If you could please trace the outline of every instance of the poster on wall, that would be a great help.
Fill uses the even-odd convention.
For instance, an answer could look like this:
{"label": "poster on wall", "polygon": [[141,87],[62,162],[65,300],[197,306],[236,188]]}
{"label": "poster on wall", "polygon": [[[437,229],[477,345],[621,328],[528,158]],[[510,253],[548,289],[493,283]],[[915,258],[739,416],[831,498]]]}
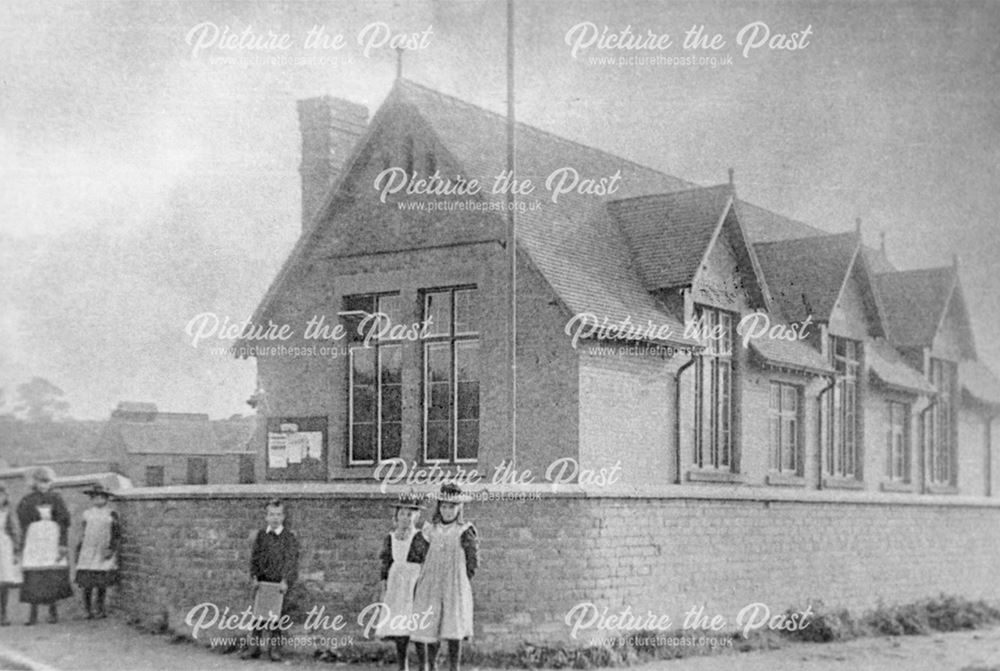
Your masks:
{"label": "poster on wall", "polygon": [[327,462],[325,449],[327,430],[327,421],[325,417],[299,417],[297,418],[272,418],[268,420],[268,426],[266,446],[267,479],[292,481],[305,480],[327,480]]}

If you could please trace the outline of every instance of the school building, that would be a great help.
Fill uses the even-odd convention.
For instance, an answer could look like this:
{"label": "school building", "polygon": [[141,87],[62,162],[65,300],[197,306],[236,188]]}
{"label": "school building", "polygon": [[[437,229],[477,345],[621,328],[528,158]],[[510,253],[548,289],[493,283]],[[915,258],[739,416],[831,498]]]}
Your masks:
{"label": "school building", "polygon": [[[1000,404],[1000,380],[978,359],[957,261],[931,269],[896,269],[882,248],[865,246],[859,224],[836,234],[782,216],[740,199],[737,179],[706,188],[521,123],[516,126],[516,178],[534,183],[534,193],[517,197],[516,441],[512,440],[509,385],[506,196],[491,189],[507,164],[504,117],[401,78],[374,115],[354,103],[326,97],[299,102],[303,215],[301,237],[259,306],[254,323],[292,324],[296,336],[257,356],[259,428],[253,487],[139,489],[121,502],[129,530],[122,604],[136,616],[178,622],[193,598],[238,603],[245,539],[266,496],[288,497],[303,544],[304,583],[315,601],[349,616],[367,606],[378,578],[373,559],[388,518],[374,472],[385,459],[490,474],[505,464],[533,474],[537,499],[471,503],[468,511],[483,537],[483,568],[474,581],[477,636],[487,644],[544,638],[569,640],[566,612],[584,600],[610,609],[675,614],[697,604],[730,617],[747,603],[764,602],[777,612],[813,599],[854,609],[945,593],[1000,599],[993,563],[1000,548],[993,427]],[[437,172],[452,184],[433,193],[394,192],[390,176],[426,177]],[[579,466],[577,483],[552,489],[543,476],[554,461],[567,458]],[[573,191],[554,193],[569,167],[580,177]],[[372,326],[403,325],[366,340]],[[177,552],[187,558],[184,567],[169,564]],[[614,482],[583,476],[604,471]]]}

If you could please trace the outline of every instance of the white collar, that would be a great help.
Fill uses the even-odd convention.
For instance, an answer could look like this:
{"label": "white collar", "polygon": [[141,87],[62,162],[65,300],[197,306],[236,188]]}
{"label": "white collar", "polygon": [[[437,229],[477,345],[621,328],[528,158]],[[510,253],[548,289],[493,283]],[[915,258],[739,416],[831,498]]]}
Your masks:
{"label": "white collar", "polygon": [[273,533],[276,535],[280,536],[283,530],[283,525],[273,528],[269,527],[266,529],[266,533]]}

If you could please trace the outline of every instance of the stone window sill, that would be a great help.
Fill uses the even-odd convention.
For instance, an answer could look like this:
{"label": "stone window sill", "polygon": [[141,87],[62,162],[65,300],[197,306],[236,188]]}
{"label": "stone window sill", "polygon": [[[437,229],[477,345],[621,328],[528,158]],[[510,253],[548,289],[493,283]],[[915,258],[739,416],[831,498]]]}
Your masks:
{"label": "stone window sill", "polygon": [[742,474],[722,471],[706,470],[692,470],[687,472],[686,477],[687,481],[692,482],[719,483],[742,484],[744,481]]}

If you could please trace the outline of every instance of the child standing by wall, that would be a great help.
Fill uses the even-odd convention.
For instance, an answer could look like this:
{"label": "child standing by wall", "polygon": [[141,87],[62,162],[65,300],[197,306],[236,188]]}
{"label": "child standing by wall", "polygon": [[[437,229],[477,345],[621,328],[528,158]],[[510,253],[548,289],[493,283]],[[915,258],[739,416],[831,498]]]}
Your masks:
{"label": "child standing by wall", "polygon": [[20,568],[16,561],[16,556],[20,551],[20,537],[13,512],[9,504],[9,499],[5,488],[0,484],[0,626],[8,626],[10,623],[7,616],[7,610],[9,589],[20,585],[22,581],[22,576]]}
{"label": "child standing by wall", "polygon": [[[299,545],[296,536],[285,527],[286,511],[284,503],[277,499],[271,499],[266,505],[265,521],[266,525],[255,533],[252,545],[250,567],[251,580],[255,591],[261,582],[279,583],[281,591],[285,596],[282,603],[281,616],[288,615],[292,606],[287,596],[298,577]],[[261,653],[260,639],[265,637],[269,639],[267,647],[269,658],[273,661],[281,661],[280,644],[280,632],[269,629],[264,625],[253,632],[255,641],[243,654],[243,658],[258,658]]]}
{"label": "child standing by wall", "polygon": [[57,601],[72,596],[72,588],[70,584],[67,545],[67,536],[70,523],[70,514],[61,496],[51,490],[54,473],[48,467],[41,467],[31,473],[31,492],[22,499],[17,508],[18,520],[25,535],[22,561],[23,585],[20,591],[20,601],[31,605],[28,625],[36,625],[39,603],[48,605],[50,623],[58,622]]}
{"label": "child standing by wall", "polygon": [[414,587],[421,571],[421,564],[426,546],[414,541],[419,533],[416,524],[422,506],[418,498],[403,498],[393,504],[395,529],[385,537],[380,557],[382,566],[381,575],[381,602],[386,605],[388,616],[383,613],[383,618],[376,630],[376,637],[395,640],[398,667],[400,671],[408,671],[407,653],[411,631],[400,624],[408,621],[413,612]]}
{"label": "child standing by wall", "polygon": [[430,617],[421,617],[418,621],[422,626],[411,636],[415,642],[427,644],[426,649],[418,645],[422,669],[436,670],[436,659],[441,640],[447,641],[449,670],[458,671],[461,657],[461,641],[473,635],[473,599],[470,581],[478,567],[478,536],[472,524],[464,521],[462,513],[463,505],[470,498],[456,485],[450,483],[442,485],[435,513],[430,524],[424,526],[422,533],[429,545],[421,574],[415,589],[414,613],[430,612]]}
{"label": "child standing by wall", "polygon": [[[102,485],[97,484],[83,493],[91,497],[93,505],[83,513],[83,530],[82,539],[77,550],[76,582],[83,591],[83,600],[88,619],[96,618],[106,618],[105,601],[107,588],[114,584],[117,578],[117,557],[121,540],[120,525],[117,513],[108,506],[111,495]],[[95,589],[97,598],[95,604],[92,599]]]}

